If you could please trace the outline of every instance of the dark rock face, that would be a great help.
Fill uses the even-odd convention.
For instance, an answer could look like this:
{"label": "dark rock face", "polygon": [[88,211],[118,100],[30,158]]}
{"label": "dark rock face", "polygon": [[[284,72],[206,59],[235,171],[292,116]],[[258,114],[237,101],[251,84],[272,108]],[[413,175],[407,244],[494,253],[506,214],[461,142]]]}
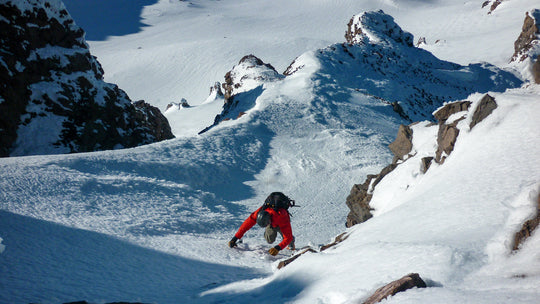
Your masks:
{"label": "dark rock face", "polygon": [[536,216],[522,224],[522,228],[515,234],[514,238],[513,251],[519,250],[520,246],[527,238],[531,236],[533,232],[540,224],[540,193],[537,199],[536,212]]}
{"label": "dark rock face", "polygon": [[532,49],[538,38],[540,34],[540,10],[536,9],[531,12],[526,12],[526,16],[522,27],[522,31],[517,39],[514,44],[514,49],[515,51],[512,58],[512,61],[522,61],[529,57],[528,52]]}
{"label": "dark rock face", "polygon": [[532,79],[535,83],[540,84],[540,9],[535,9],[530,12],[527,12],[522,29],[522,31],[514,44],[514,53],[511,62],[516,62],[520,63],[524,62],[530,65],[529,69],[531,73]]}
{"label": "dark rock face", "polygon": [[420,288],[426,288],[427,286],[425,282],[421,278],[418,273],[411,273],[376,290],[374,294],[362,303],[365,304],[372,304],[380,302],[388,297],[415,287]]}
{"label": "dark rock face", "polygon": [[4,1],[0,6],[0,32],[1,30],[0,65],[0,156],[61,153],[94,151],[125,147],[132,147],[173,137],[167,121],[162,115],[158,115],[159,110],[148,105],[135,107],[126,94],[115,85],[103,82],[103,71],[96,58],[91,55],[84,39],[84,32],[74,22],[61,2],[37,1]]}

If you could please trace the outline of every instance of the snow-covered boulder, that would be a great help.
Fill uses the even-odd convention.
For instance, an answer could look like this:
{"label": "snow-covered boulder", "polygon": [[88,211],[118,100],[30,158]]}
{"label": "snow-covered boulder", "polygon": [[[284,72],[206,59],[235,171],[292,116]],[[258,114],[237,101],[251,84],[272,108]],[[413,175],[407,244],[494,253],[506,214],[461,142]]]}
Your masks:
{"label": "snow-covered boulder", "polygon": [[511,61],[517,64],[521,69],[526,78],[530,79],[536,83],[540,84],[540,9],[534,9],[533,11],[527,12],[522,29],[522,31],[514,44],[514,53]]}
{"label": "snow-covered boulder", "polygon": [[237,65],[234,66],[231,71],[227,72],[225,76],[225,82],[223,85],[226,102],[231,99],[231,97],[237,94],[251,90],[261,85],[266,82],[270,82],[279,80],[283,78],[283,75],[279,74],[272,65],[263,62],[262,60],[255,56],[250,54],[242,58]]}
{"label": "snow-covered boulder", "polygon": [[168,122],[159,110],[143,102],[132,103],[126,93],[113,84],[103,81],[103,71],[98,61],[91,54],[84,38],[85,33],[73,20],[60,0],[24,0],[20,1],[2,0],[0,4],[0,29],[2,33],[0,51],[0,156],[7,156],[81,152],[139,146],[173,137]]}
{"label": "snow-covered boulder", "polygon": [[351,44],[359,44],[368,43],[381,44],[385,43],[388,44],[399,43],[411,47],[413,46],[413,35],[410,33],[402,30],[400,26],[396,24],[392,16],[386,14],[381,10],[367,12],[353,16],[348,23],[348,28],[345,35],[346,41]]}
{"label": "snow-covered boulder", "polygon": [[225,120],[236,119],[242,116],[255,105],[255,100],[263,91],[262,86],[266,83],[282,80],[285,76],[277,72],[273,66],[264,62],[256,56],[250,54],[242,58],[225,76],[225,81],[222,85],[224,92],[218,91],[215,87],[211,88],[210,95],[207,101],[216,99],[214,95],[218,96],[223,93],[224,103],[222,112],[215,117],[213,124],[200,131],[200,135]]}

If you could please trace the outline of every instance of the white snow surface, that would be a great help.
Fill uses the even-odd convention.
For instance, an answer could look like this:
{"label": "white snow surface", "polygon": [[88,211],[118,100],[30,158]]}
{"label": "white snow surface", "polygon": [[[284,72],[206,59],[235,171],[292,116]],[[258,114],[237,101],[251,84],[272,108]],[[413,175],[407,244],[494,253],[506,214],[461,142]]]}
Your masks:
{"label": "white snow surface", "polygon": [[[420,158],[434,154],[436,128],[423,121],[414,126],[414,154],[376,186],[372,202],[375,218],[346,230],[344,226],[347,209],[344,202],[353,184],[363,182],[367,174],[377,173],[393,159],[386,145],[392,141],[402,120],[378,99],[359,94],[339,95],[348,88],[331,89],[333,82],[315,74],[320,67],[315,49],[342,41],[348,19],[363,11],[383,8],[404,30],[428,40],[426,48],[444,59],[466,64],[483,60],[505,68],[526,12],[536,5],[535,1],[521,0],[504,2],[489,16],[480,2],[406,1],[256,1],[164,1],[143,8],[141,18],[148,26],[136,33],[88,43],[103,65],[107,81],[116,83],[134,99],[143,99],[160,108],[185,96],[194,107],[166,112],[179,138],[138,148],[78,154],[0,158],[0,303],[60,303],[83,300],[95,303],[122,301],[159,303],[360,303],[379,287],[410,272],[418,272],[430,288],[410,290],[387,299],[385,303],[537,303],[540,293],[540,233],[534,233],[516,254],[511,252],[512,236],[525,220],[535,215],[540,182],[538,122],[540,87],[533,84],[501,93],[491,92],[499,107],[472,130],[468,128],[473,111],[483,94],[471,94],[472,108],[459,123],[460,134],[454,150],[442,165],[433,165],[425,175],[420,172]],[[276,270],[277,262],[291,253],[285,249],[276,259],[265,254],[268,247],[256,226],[245,235],[239,251],[225,246],[243,220],[273,191],[283,191],[302,207],[291,209],[293,230],[298,246],[326,244],[343,231],[350,236],[345,242],[322,253],[306,254],[282,270]],[[246,115],[221,123],[200,137],[193,134],[218,114],[222,99],[216,96],[206,98],[209,86],[219,79],[246,54],[252,53],[282,71],[298,56],[294,64],[305,67],[281,81],[264,83]]]}

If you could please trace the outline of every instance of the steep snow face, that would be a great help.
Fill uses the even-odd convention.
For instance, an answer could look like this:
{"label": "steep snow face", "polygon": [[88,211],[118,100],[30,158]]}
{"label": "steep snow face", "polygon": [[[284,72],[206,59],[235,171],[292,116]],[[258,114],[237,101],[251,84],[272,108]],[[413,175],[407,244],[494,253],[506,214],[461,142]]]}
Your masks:
{"label": "steep snow face", "polygon": [[[540,247],[540,234],[536,233],[523,245],[522,252],[511,254],[512,238],[523,222],[535,214],[540,187],[540,166],[538,158],[537,114],[540,110],[538,85],[524,89],[518,89],[492,94],[499,105],[491,115],[470,129],[471,116],[483,95],[477,93],[468,97],[473,103],[469,111],[452,116],[447,123],[458,121],[460,132],[455,148],[443,165],[434,165],[424,174],[421,170],[421,158],[434,155],[437,129],[426,121],[413,126],[413,155],[384,178],[376,187],[371,201],[375,210],[375,217],[348,230],[349,238],[338,245],[321,253],[307,253],[265,280],[238,282],[203,293],[209,301],[217,299],[242,303],[262,302],[327,303],[360,303],[378,288],[408,273],[417,272],[428,284],[428,288],[411,290],[386,299],[387,303],[502,303],[510,300],[514,303],[535,303],[540,295],[537,287],[540,282],[538,251]],[[276,286],[287,286],[287,290],[276,294]]]}

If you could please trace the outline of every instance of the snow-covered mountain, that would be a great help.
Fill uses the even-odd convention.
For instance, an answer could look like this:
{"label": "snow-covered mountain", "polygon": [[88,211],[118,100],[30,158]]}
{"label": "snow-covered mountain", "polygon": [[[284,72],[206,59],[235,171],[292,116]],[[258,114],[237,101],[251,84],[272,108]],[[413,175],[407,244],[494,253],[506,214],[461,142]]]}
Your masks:
{"label": "snow-covered mountain", "polygon": [[[148,26],[131,34],[90,42],[109,78],[135,96],[150,95],[146,100],[160,107],[188,96],[190,107],[173,105],[166,113],[178,138],[131,149],[63,155],[0,158],[0,303],[60,303],[82,300],[97,304],[118,301],[167,303],[361,303],[379,287],[410,272],[420,273],[428,288],[410,290],[385,300],[389,303],[535,303],[539,296],[538,232],[524,241],[519,250],[512,252],[513,237],[524,221],[535,216],[540,183],[536,132],[540,91],[517,63],[508,64],[526,12],[535,6],[534,0],[504,1],[493,10],[473,1],[464,3],[401,1],[272,1],[162,1],[142,8],[148,1],[133,1]],[[347,229],[344,225],[348,211],[345,201],[353,186],[392,162],[393,156],[387,145],[394,140],[400,124],[410,125],[408,118],[424,117],[453,99],[466,99],[470,106],[446,118],[442,126],[453,126],[460,132],[444,162],[433,162],[427,171],[422,170],[423,159],[436,156],[440,126],[427,121],[411,125],[412,146],[396,167],[370,191],[373,218]],[[310,245],[315,251],[345,231],[345,241],[319,253],[306,253],[280,271],[276,263],[291,253],[285,249],[277,259],[263,254],[267,248],[260,229],[253,229],[244,236],[243,251],[230,249],[225,245],[248,214],[260,205],[269,192],[283,191],[301,206],[291,210],[293,231],[299,247]],[[498,104],[493,112],[472,128],[470,123],[487,90]],[[427,38],[423,50],[411,46],[408,32]],[[427,91],[415,97],[410,81]],[[351,16],[350,39],[343,43],[343,35]],[[222,91],[214,84],[227,74]],[[476,64],[480,57],[492,63]],[[214,125],[199,136],[196,132]],[[93,15],[99,6],[85,12]]]}
{"label": "snow-covered mountain", "polygon": [[84,38],[84,31],[74,23],[61,1],[10,1],[4,0],[0,2],[1,10],[0,28],[2,35],[0,74],[1,83],[0,102],[0,156],[13,156],[81,152],[138,146],[166,139],[173,138],[168,122],[158,109],[142,101],[132,103],[126,93],[113,84],[107,83],[103,80],[103,70],[95,58],[91,54]]}

